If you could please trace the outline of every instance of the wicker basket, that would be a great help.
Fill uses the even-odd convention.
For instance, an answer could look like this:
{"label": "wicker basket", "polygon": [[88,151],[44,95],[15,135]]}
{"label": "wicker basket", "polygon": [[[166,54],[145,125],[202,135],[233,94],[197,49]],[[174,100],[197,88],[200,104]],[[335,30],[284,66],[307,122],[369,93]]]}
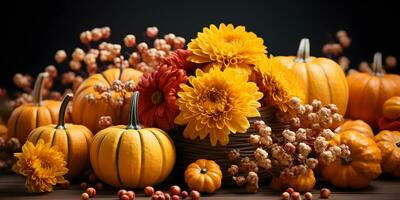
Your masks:
{"label": "wicker basket", "polygon": [[[265,121],[267,125],[272,128],[273,133],[279,133],[288,127],[277,122],[275,118],[275,109],[271,107],[263,107],[259,109],[261,117],[249,118],[250,127],[246,133],[242,134],[238,133],[229,135],[229,143],[225,146],[218,145],[213,147],[211,146],[209,138],[202,140],[199,139],[193,140],[183,138],[183,127],[176,130],[176,133],[172,134],[177,152],[177,160],[175,172],[180,173],[175,175],[181,178],[186,166],[200,158],[208,159],[216,161],[220,166],[223,173],[223,177],[222,181],[223,185],[233,185],[234,183],[231,176],[227,173],[227,169],[233,164],[227,158],[228,153],[233,149],[239,149],[242,157],[247,156],[252,157],[255,149],[253,146],[248,143],[248,138],[250,134],[256,134],[256,132],[253,128],[253,124],[255,121],[260,119]],[[260,182],[266,182],[270,180],[269,174],[262,170],[258,173],[260,178]]]}

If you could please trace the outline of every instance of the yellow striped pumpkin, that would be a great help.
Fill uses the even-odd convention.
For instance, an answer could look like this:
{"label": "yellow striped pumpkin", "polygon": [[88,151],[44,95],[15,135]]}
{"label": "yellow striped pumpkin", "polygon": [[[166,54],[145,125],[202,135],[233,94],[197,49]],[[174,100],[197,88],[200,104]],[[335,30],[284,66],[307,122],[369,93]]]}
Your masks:
{"label": "yellow striped pumpkin", "polygon": [[27,138],[27,140],[35,144],[40,140],[38,139],[43,139],[45,143],[51,142],[51,146],[57,146],[59,151],[61,151],[65,156],[67,163],[68,172],[67,177],[75,177],[81,174],[83,171],[88,169],[90,164],[89,160],[90,144],[92,143],[93,137],[91,131],[84,126],[71,124],[66,124],[64,119],[65,113],[68,103],[72,97],[72,94],[67,94],[64,98],[60,107],[58,125],[54,124],[45,126],[38,127],[31,132]]}
{"label": "yellow striped pumpkin", "polygon": [[175,162],[176,156],[175,148],[173,142],[165,132],[156,128],[142,128],[137,117],[137,106],[139,93],[135,91],[130,101],[128,125],[113,126],[102,130],[95,135],[91,148],[90,154],[90,158],[93,169],[98,177],[103,181],[116,187],[142,188],[149,185],[153,185],[161,182],[168,177],[173,168]]}

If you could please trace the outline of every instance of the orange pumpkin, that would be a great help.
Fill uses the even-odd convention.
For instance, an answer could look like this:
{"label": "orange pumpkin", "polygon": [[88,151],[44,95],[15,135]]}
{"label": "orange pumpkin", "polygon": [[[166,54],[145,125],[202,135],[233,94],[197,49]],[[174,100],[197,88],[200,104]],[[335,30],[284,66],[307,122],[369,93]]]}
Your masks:
{"label": "orange pumpkin", "polygon": [[186,169],[184,175],[185,181],[191,190],[196,190],[200,192],[214,193],[218,189],[221,187],[222,173],[219,166],[215,161],[211,160],[202,159],[198,159],[198,160],[190,164]]}
{"label": "orange pumpkin", "polygon": [[168,177],[172,170],[175,162],[176,157],[175,148],[173,142],[165,131],[155,128],[144,128],[139,124],[139,120],[137,116],[138,97],[139,93],[137,91],[133,93],[131,100],[129,118],[127,126],[123,125],[109,127],[98,132],[94,137],[90,152],[90,158],[93,169],[98,177],[103,181],[116,187],[142,188],[149,185],[153,185],[161,182]]}
{"label": "orange pumpkin", "polygon": [[292,69],[302,82],[306,96],[305,102],[310,104],[312,100],[317,99],[321,100],[324,105],[331,104],[336,104],[338,108],[339,113],[343,115],[346,111],[348,99],[348,87],[344,72],[336,62],[328,58],[310,57],[310,46],[308,38],[303,38],[300,43],[297,56],[282,56],[274,57],[289,68]]}
{"label": "orange pumpkin", "polygon": [[[125,104],[121,107],[117,106],[113,106],[109,103],[101,99],[101,94],[95,91],[94,87],[97,83],[110,88],[114,81],[119,80],[124,83],[132,79],[137,84],[142,74],[142,72],[130,68],[122,69],[115,68],[107,70],[102,73],[91,76],[82,83],[77,90],[74,97],[73,102],[72,119],[75,124],[81,124],[86,126],[93,132],[95,133],[100,130],[98,123],[101,116],[111,116],[114,124],[121,124],[127,122],[129,110],[129,104]],[[132,92],[127,92],[121,95],[125,102],[128,102]],[[87,95],[93,94],[97,101],[91,102],[87,101]],[[113,97],[121,96],[120,94],[112,90],[111,95]]]}
{"label": "orange pumpkin", "polygon": [[64,118],[66,109],[69,102],[72,97],[72,94],[67,94],[64,98],[60,107],[58,124],[54,124],[45,126],[38,127],[31,132],[27,138],[27,140],[35,144],[40,140],[38,139],[43,139],[45,143],[51,143],[52,146],[57,146],[59,151],[60,151],[65,155],[65,159],[67,163],[68,172],[67,177],[76,177],[89,168],[89,156],[90,146],[93,139],[93,135],[90,130],[85,127],[81,125],[65,124],[65,120]]}
{"label": "orange pumpkin", "polygon": [[0,123],[0,137],[6,138],[7,136],[8,130],[6,126],[4,124]]}
{"label": "orange pumpkin", "polygon": [[375,137],[375,141],[380,149],[382,154],[382,161],[381,163],[383,171],[384,171],[396,177],[400,177],[400,132],[398,131],[390,131],[384,130],[386,131],[382,131],[377,135]]}
{"label": "orange pumpkin", "polygon": [[42,95],[41,93],[43,85],[44,79],[48,76],[48,72],[43,72],[45,73],[40,73],[35,83],[35,84],[32,96],[33,96],[33,103],[25,104],[20,106],[13,111],[8,122],[8,138],[14,137],[18,138],[22,145],[26,140],[26,138],[32,130],[38,127],[51,124],[54,124],[58,122],[57,117],[59,108],[61,104],[61,101],[48,100],[42,101]]}
{"label": "orange pumpkin", "polygon": [[382,107],[385,101],[391,97],[396,96],[400,96],[400,90],[397,88],[400,84],[400,76],[393,74],[384,74],[382,67],[382,56],[379,52],[374,55],[373,68],[374,74],[364,73],[353,73],[348,76],[347,79],[349,86],[349,102],[346,116],[352,119],[360,119],[366,122],[374,128],[378,128],[378,122],[382,115]]}
{"label": "orange pumpkin", "polygon": [[345,158],[338,158],[332,163],[328,165],[321,164],[321,174],[324,179],[332,183],[334,186],[342,188],[350,188],[357,189],[367,187],[370,181],[378,177],[381,173],[381,168],[380,163],[382,158],[380,150],[374,141],[374,140],[356,131],[348,130],[335,135],[333,139],[329,141],[330,145],[335,146],[339,146],[343,144],[348,146],[351,152],[351,155]]}
{"label": "orange pumpkin", "polygon": [[357,131],[358,132],[368,137],[373,138],[374,138],[374,134],[372,129],[371,128],[368,124],[361,120],[348,120],[341,126],[340,127],[337,132],[343,132],[349,130]]}
{"label": "orange pumpkin", "polygon": [[310,191],[314,188],[316,181],[313,171],[311,169],[307,169],[306,173],[305,174],[301,174],[294,178],[285,176],[273,177],[272,181],[271,182],[271,187],[276,190],[280,191],[284,191],[288,188],[292,188],[296,191],[302,193]]}
{"label": "orange pumpkin", "polygon": [[391,120],[396,120],[400,118],[400,96],[394,96],[385,101],[385,102],[383,105],[383,116],[388,119]]}

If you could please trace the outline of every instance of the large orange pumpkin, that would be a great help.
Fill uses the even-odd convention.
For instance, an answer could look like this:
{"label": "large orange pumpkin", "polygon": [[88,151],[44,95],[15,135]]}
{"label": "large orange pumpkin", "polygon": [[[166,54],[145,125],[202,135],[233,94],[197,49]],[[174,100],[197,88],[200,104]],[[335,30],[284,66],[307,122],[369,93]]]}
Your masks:
{"label": "large orange pumpkin", "polygon": [[379,133],[379,134],[375,136],[375,141],[380,149],[382,154],[382,162],[381,162],[383,170],[384,171],[391,174],[392,175],[398,177],[400,177],[400,132],[398,131],[388,131],[386,130]]}
{"label": "large orange pumpkin", "polygon": [[316,181],[313,171],[311,169],[307,169],[306,173],[293,178],[291,177],[285,176],[273,177],[272,181],[271,182],[271,186],[274,190],[283,191],[287,189],[288,188],[292,188],[296,191],[302,193],[310,191],[314,188]]}
{"label": "large orange pumpkin", "polygon": [[374,134],[372,129],[371,128],[368,124],[361,120],[348,120],[341,126],[338,129],[337,128],[338,132],[343,132],[349,130],[357,131],[358,132],[365,135],[366,136],[372,138],[374,138]]}
{"label": "large orange pumpkin", "polygon": [[385,101],[383,105],[383,116],[388,119],[391,120],[395,120],[400,119],[400,96],[394,96]]}
{"label": "large orange pumpkin", "polygon": [[[124,83],[132,79],[137,84],[142,74],[142,72],[130,68],[122,69],[113,68],[92,76],[85,80],[79,87],[75,93],[75,96],[73,102],[72,119],[75,124],[81,124],[86,126],[94,133],[100,130],[98,123],[101,116],[111,116],[114,124],[119,124],[126,123],[128,118],[128,109],[129,105],[125,103],[122,107],[118,107],[112,106],[107,102],[101,99],[101,94],[95,91],[94,87],[97,83],[110,88],[114,81],[119,80]],[[129,91],[121,95],[123,96],[124,102],[128,102],[131,95]],[[88,94],[93,94],[98,101],[90,102],[86,99]],[[117,92],[113,91],[111,93],[112,97],[121,96]]]}
{"label": "large orange pumpkin", "polygon": [[347,79],[349,86],[349,102],[346,116],[352,119],[360,119],[366,122],[374,128],[378,128],[378,122],[382,115],[382,107],[385,101],[391,97],[396,96],[400,96],[400,91],[399,87],[400,83],[400,76],[393,74],[384,74],[382,67],[382,56],[379,52],[374,55],[373,70],[375,74],[365,73],[353,73],[348,76]]}
{"label": "large orange pumpkin", "polygon": [[58,124],[54,124],[45,126],[38,127],[31,132],[27,138],[27,140],[35,144],[40,140],[38,139],[43,139],[47,143],[51,143],[51,146],[57,146],[59,151],[60,151],[65,155],[65,159],[67,162],[67,168],[69,169],[67,177],[75,177],[81,174],[85,170],[89,169],[89,154],[90,146],[93,140],[93,136],[89,129],[81,125],[65,124],[65,120],[64,118],[66,109],[69,102],[72,97],[72,94],[68,94],[63,98],[62,104],[60,108],[59,115]]}
{"label": "large orange pumpkin", "polygon": [[176,157],[175,148],[173,142],[165,131],[155,128],[142,128],[137,117],[137,103],[139,94],[136,90],[131,99],[129,118],[127,127],[126,125],[113,126],[102,130],[95,135],[91,148],[90,154],[90,158],[93,169],[98,177],[103,181],[116,187],[142,188],[149,185],[153,185],[162,182],[169,175],[173,168]]}
{"label": "large orange pumpkin", "polygon": [[339,110],[339,113],[343,115],[346,111],[348,99],[348,87],[344,72],[336,62],[330,59],[321,57],[310,57],[310,45],[308,39],[305,38],[301,40],[297,56],[282,56],[274,57],[289,68],[293,70],[299,78],[303,84],[304,90],[306,94],[306,98],[305,102],[308,103],[315,99],[321,100],[324,105],[329,104],[336,104]]}
{"label": "large orange pumpkin", "polygon": [[26,141],[26,138],[32,130],[38,127],[51,124],[54,124],[58,122],[57,118],[59,109],[61,103],[60,101],[48,100],[42,101],[42,95],[41,93],[43,85],[44,79],[48,76],[48,72],[43,72],[45,73],[40,73],[35,83],[35,84],[32,96],[33,96],[33,103],[25,104],[20,106],[13,111],[8,122],[8,138],[15,137],[19,139],[22,144]]}
{"label": "large orange pumpkin", "polygon": [[348,146],[351,152],[351,155],[345,158],[338,158],[332,163],[328,165],[321,164],[321,174],[324,179],[332,183],[334,186],[342,188],[348,188],[359,189],[368,186],[369,182],[378,177],[381,173],[381,167],[380,163],[382,158],[380,150],[374,140],[356,131],[348,130],[335,135],[332,140],[329,141],[330,145],[335,146],[339,146],[343,144]]}

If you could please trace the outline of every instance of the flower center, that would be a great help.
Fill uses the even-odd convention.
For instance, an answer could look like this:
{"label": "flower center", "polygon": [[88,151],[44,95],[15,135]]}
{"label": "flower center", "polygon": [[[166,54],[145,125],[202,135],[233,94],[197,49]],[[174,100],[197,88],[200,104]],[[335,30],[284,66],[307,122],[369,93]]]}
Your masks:
{"label": "flower center", "polygon": [[164,97],[162,92],[158,90],[157,90],[153,92],[151,98],[153,104],[156,105],[160,104],[163,101]]}
{"label": "flower center", "polygon": [[205,174],[209,171],[205,168],[201,168],[200,171],[201,174]]}
{"label": "flower center", "polygon": [[51,166],[49,163],[43,160],[41,160],[41,167],[44,169],[49,169]]}
{"label": "flower center", "polygon": [[397,142],[396,145],[398,147],[400,147],[400,142]]}
{"label": "flower center", "polygon": [[349,155],[348,157],[341,158],[342,164],[346,165],[350,165],[351,161],[352,163],[352,159]]}

